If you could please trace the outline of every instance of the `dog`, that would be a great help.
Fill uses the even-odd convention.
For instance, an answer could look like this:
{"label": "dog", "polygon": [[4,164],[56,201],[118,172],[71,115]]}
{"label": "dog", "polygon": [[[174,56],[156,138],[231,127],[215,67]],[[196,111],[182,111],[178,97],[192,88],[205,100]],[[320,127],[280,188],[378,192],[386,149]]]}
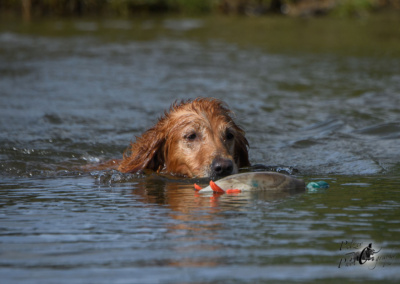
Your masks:
{"label": "dog", "polygon": [[132,173],[141,172],[147,169],[179,177],[192,178],[210,178],[215,179],[237,173],[240,167],[249,167],[248,150],[249,145],[244,132],[233,120],[233,113],[223,101],[213,98],[195,98],[197,99],[175,102],[164,114],[153,127],[144,132],[140,137],[136,137],[136,141],[124,152],[123,158],[118,167],[119,171],[123,173]]}

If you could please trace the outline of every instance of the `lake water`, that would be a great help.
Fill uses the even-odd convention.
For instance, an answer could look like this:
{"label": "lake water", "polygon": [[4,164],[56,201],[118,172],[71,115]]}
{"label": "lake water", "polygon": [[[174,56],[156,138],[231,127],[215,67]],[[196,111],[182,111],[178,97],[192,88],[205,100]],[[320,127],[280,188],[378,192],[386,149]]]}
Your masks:
{"label": "lake water", "polygon": [[[128,20],[58,19],[25,23],[9,19],[0,20],[0,277],[4,283],[207,283],[314,282],[335,283],[364,281],[397,282],[400,278],[400,19],[388,16],[379,18],[349,19],[220,18],[165,18]],[[154,175],[123,175],[115,171],[84,171],[83,167],[119,157],[132,139],[152,125],[173,101],[207,95],[222,99],[234,110],[238,124],[246,130],[252,163],[295,168],[296,175],[307,182],[325,180],[331,188],[289,196],[254,193],[211,198],[194,194],[192,181],[171,179]],[[363,250],[371,243],[376,252],[373,260],[354,262],[351,253]]]}

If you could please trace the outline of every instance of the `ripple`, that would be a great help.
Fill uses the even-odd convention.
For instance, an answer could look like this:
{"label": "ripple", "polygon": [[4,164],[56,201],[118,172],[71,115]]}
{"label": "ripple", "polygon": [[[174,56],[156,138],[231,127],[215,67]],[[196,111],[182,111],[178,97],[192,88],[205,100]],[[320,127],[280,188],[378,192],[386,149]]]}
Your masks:
{"label": "ripple", "polygon": [[400,121],[396,122],[390,122],[371,126],[361,129],[357,130],[355,133],[361,134],[365,135],[378,136],[382,139],[395,139],[400,138]]}

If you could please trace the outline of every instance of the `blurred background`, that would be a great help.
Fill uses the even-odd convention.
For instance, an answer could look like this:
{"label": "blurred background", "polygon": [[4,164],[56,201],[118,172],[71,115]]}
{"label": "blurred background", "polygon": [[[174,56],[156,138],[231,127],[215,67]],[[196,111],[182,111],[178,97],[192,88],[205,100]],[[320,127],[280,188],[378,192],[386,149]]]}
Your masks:
{"label": "blurred background", "polygon": [[67,16],[98,15],[100,14],[110,16],[125,16],[134,15],[140,13],[181,13],[204,14],[215,13],[230,14],[253,15],[261,15],[273,13],[283,14],[291,16],[307,16],[331,14],[345,16],[361,15],[366,13],[387,10],[400,10],[400,0],[107,0],[3,0],[0,5],[1,12],[22,13],[25,19],[29,19],[33,16]]}

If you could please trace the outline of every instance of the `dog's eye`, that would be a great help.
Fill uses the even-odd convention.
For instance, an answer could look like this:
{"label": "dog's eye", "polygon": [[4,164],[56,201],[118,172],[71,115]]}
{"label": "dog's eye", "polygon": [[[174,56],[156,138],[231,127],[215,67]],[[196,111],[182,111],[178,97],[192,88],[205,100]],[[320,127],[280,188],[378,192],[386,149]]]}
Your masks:
{"label": "dog's eye", "polygon": [[184,137],[189,141],[194,141],[197,137],[196,133],[192,133],[186,136]]}
{"label": "dog's eye", "polygon": [[234,136],[231,132],[227,132],[226,137],[227,140],[231,140],[235,137]]}

